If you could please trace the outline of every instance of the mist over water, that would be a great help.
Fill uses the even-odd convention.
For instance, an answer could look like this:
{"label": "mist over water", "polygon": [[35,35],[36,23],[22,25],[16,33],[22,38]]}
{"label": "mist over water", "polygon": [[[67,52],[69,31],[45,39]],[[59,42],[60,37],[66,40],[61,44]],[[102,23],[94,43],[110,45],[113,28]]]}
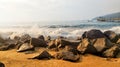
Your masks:
{"label": "mist over water", "polygon": [[120,23],[110,22],[86,22],[88,21],[80,22],[78,21],[74,22],[70,21],[72,22],[48,22],[39,23],[41,22],[32,23],[28,23],[14,24],[0,24],[0,35],[5,38],[6,38],[10,37],[11,39],[15,37],[13,36],[20,36],[24,34],[28,34],[32,36],[33,37],[37,37],[39,35],[49,36],[53,37],[62,36],[72,38],[80,37],[82,34],[82,33],[91,29],[98,29],[104,32],[104,31],[109,30],[115,31],[116,33],[120,33]]}

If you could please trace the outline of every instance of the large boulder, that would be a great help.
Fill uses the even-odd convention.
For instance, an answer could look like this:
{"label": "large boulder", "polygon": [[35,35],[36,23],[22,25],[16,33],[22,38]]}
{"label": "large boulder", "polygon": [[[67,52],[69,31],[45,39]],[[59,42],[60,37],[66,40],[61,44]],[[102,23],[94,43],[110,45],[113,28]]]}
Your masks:
{"label": "large boulder", "polygon": [[97,52],[101,52],[113,46],[114,45],[110,42],[111,41],[106,38],[96,38],[98,39],[94,39],[94,41],[92,43],[95,48],[96,48]]}
{"label": "large boulder", "polygon": [[34,48],[31,44],[27,43],[25,43],[21,45],[17,51],[18,52],[22,52],[32,50],[34,50]]}
{"label": "large boulder", "polygon": [[73,62],[76,62],[80,60],[80,56],[78,55],[74,55],[72,52],[68,51],[63,51],[58,53],[57,53],[53,56],[57,59],[61,59]]}
{"label": "large boulder", "polygon": [[85,53],[93,53],[91,54],[96,53],[97,53],[97,51],[94,46],[93,46],[88,38],[86,38],[82,39],[82,42],[78,45],[77,49],[80,53],[84,54]]}
{"label": "large boulder", "polygon": [[0,67],[5,67],[5,66],[1,61],[0,63]]}
{"label": "large boulder", "polygon": [[110,48],[103,52],[103,56],[105,57],[112,58],[116,57],[116,56],[120,51],[120,47],[116,45],[114,45],[114,46]]}
{"label": "large boulder", "polygon": [[115,32],[108,30],[110,31],[105,31],[104,33],[107,38],[110,39],[111,42],[116,43],[119,37],[118,36]]}
{"label": "large boulder", "polygon": [[31,38],[30,41],[31,44],[35,47],[47,47],[48,46],[46,42],[47,41],[45,41],[42,39],[35,38]]}
{"label": "large boulder", "polygon": [[51,54],[50,54],[45,50],[43,51],[38,55],[32,58],[28,58],[31,59],[40,59],[38,60],[43,59],[51,59],[52,58]]}
{"label": "large boulder", "polygon": [[82,39],[83,38],[95,39],[98,38],[104,38],[105,36],[100,30],[92,29],[92,30],[84,32],[82,35]]}

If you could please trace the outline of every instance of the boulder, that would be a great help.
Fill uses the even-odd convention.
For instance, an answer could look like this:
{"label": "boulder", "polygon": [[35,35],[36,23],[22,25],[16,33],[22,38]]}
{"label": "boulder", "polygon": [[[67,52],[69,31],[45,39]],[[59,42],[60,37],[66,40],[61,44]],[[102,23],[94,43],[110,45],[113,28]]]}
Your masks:
{"label": "boulder", "polygon": [[58,53],[57,53],[53,56],[57,59],[62,59],[67,61],[76,62],[80,60],[80,56],[78,55],[74,55],[72,52],[68,51],[63,51]]}
{"label": "boulder", "polygon": [[5,66],[1,61],[0,63],[0,67],[5,67]]}
{"label": "boulder", "polygon": [[117,41],[117,44],[120,44],[120,37]]}
{"label": "boulder", "polygon": [[109,48],[113,46],[114,45],[110,42],[111,41],[106,38],[98,38],[93,41],[95,42],[92,42],[93,46],[96,48],[97,52],[101,52],[104,51],[104,50]]}
{"label": "boulder", "polygon": [[24,43],[28,43],[31,38],[32,37],[28,34],[25,34],[20,37],[20,42]]}
{"label": "boulder", "polygon": [[116,43],[118,39],[118,36],[115,32],[111,31],[105,31],[104,33],[107,38],[110,39],[111,42]]}
{"label": "boulder", "polygon": [[120,51],[120,50],[119,46],[115,45],[114,46],[110,48],[103,52],[103,56],[105,57],[112,58],[116,57],[116,56]]}
{"label": "boulder", "polygon": [[94,39],[99,38],[104,38],[106,36],[99,30],[93,29],[89,31],[86,31],[82,34],[82,38]]}
{"label": "boulder", "polygon": [[77,48],[78,44],[79,46],[80,41],[71,41],[67,39],[57,39],[56,38],[55,43],[58,48],[66,48],[64,47],[68,45],[73,47],[76,48]]}
{"label": "boulder", "polygon": [[3,43],[0,47],[0,51],[3,51],[15,48],[15,46],[16,45],[12,44]]}
{"label": "boulder", "polygon": [[57,48],[56,43],[55,45],[55,40],[53,40],[48,43],[48,47],[49,49],[56,48]]}
{"label": "boulder", "polygon": [[38,38],[39,39],[45,40],[44,36],[43,35],[39,35]]}
{"label": "boulder", "polygon": [[84,54],[85,53],[97,53],[97,51],[94,46],[93,46],[88,38],[86,38],[82,39],[82,42],[78,45],[77,49],[80,53]]}
{"label": "boulder", "polygon": [[79,54],[79,51],[71,46],[65,46],[65,51],[70,51],[71,52],[75,55]]}
{"label": "boulder", "polygon": [[38,60],[43,59],[48,59],[52,58],[51,54],[50,54],[45,50],[43,51],[38,55],[32,58],[28,58],[31,59],[40,59]]}
{"label": "boulder", "polygon": [[31,38],[30,43],[35,47],[47,47],[48,46],[46,42],[47,41],[45,41],[42,39],[35,38]]}
{"label": "boulder", "polygon": [[32,50],[34,50],[34,48],[31,44],[27,43],[24,43],[24,45],[23,43],[17,51],[18,52],[22,52]]}

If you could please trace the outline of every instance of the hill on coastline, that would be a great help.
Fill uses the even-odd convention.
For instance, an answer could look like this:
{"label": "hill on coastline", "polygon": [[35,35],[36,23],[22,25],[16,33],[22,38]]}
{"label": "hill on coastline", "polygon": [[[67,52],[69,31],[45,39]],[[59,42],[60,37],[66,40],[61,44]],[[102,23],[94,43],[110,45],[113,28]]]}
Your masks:
{"label": "hill on coastline", "polygon": [[104,22],[120,22],[120,12],[116,12],[118,13],[114,13],[102,16],[97,17],[92,19],[93,20]]}

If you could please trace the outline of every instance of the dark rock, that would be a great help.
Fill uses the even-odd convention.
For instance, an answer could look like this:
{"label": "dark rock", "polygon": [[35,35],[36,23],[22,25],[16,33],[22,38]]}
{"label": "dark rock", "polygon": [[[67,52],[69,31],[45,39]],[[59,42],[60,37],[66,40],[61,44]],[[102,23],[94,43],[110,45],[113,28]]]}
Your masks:
{"label": "dark rock", "polygon": [[111,31],[105,31],[104,33],[107,38],[110,39],[111,42],[116,43],[118,39],[118,36],[115,32]]}
{"label": "dark rock", "polygon": [[82,35],[82,38],[94,39],[99,38],[104,38],[105,36],[100,30],[92,29],[92,30],[84,32]]}
{"label": "dark rock", "polygon": [[22,52],[32,50],[34,50],[34,48],[31,44],[25,43],[24,44],[23,43],[17,51],[18,52]]}
{"label": "dark rock", "polygon": [[39,38],[38,39],[46,40],[45,39],[43,35],[41,35],[37,37]]}
{"label": "dark rock", "polygon": [[25,34],[21,36],[20,41],[20,42],[24,43],[28,43],[31,38],[32,37],[28,34]]}
{"label": "dark rock", "polygon": [[120,44],[120,37],[117,41],[117,44]]}
{"label": "dark rock", "polygon": [[120,52],[120,50],[118,46],[116,45],[115,45],[109,49],[107,49],[107,50],[103,52],[103,56],[105,57],[112,58],[117,57],[115,56],[119,53],[117,52]]}
{"label": "dark rock", "polygon": [[0,63],[0,67],[5,67],[5,66],[1,61]]}
{"label": "dark rock", "polygon": [[30,43],[35,47],[47,47],[48,46],[46,42],[47,41],[45,41],[42,39],[35,38],[31,38]]}
{"label": "dark rock", "polygon": [[55,43],[58,48],[63,48],[68,45],[73,47],[76,48],[77,48],[78,44],[79,46],[80,41],[72,41],[65,39],[57,39],[56,38]]}
{"label": "dark rock", "polygon": [[93,46],[96,48],[97,52],[101,52],[113,46],[113,45],[108,39],[104,38],[98,38],[93,41],[95,42],[92,42]]}
{"label": "dark rock", "polygon": [[71,46],[65,46],[65,51],[69,51],[73,53],[75,55],[79,54],[78,50],[74,48]]}
{"label": "dark rock", "polygon": [[57,59],[61,59],[69,61],[76,62],[80,60],[80,56],[78,55],[74,55],[72,52],[68,51],[64,51],[62,52],[57,53],[53,56]]}
{"label": "dark rock", "polygon": [[48,35],[45,40],[48,41],[52,40],[51,39],[50,35],[49,37]]}
{"label": "dark rock", "polygon": [[7,50],[12,49],[16,46],[13,44],[2,44],[4,45],[0,46],[0,51],[4,51]]}
{"label": "dark rock", "polygon": [[56,43],[55,45],[55,40],[53,40],[48,43],[48,47],[49,49],[56,48],[57,48]]}
{"label": "dark rock", "polygon": [[93,53],[91,54],[96,53],[97,53],[97,51],[93,45],[91,43],[89,39],[85,38],[83,39],[82,40],[82,41],[77,48],[78,51],[83,54],[86,53]]}
{"label": "dark rock", "polygon": [[38,60],[43,59],[49,59],[53,57],[45,50],[43,51],[38,55],[32,58],[29,59],[40,59]]}

